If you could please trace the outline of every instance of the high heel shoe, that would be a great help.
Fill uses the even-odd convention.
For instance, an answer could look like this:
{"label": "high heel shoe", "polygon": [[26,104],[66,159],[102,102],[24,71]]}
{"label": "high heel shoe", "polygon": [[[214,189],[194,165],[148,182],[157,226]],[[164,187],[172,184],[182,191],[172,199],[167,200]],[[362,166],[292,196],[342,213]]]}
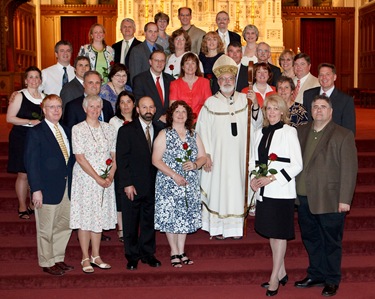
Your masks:
{"label": "high heel shoe", "polygon": [[[279,281],[279,285],[280,284],[284,286],[285,286],[288,281],[288,276],[287,274]],[[264,282],[266,283],[263,283],[262,282],[261,287],[266,288],[270,287],[269,286],[269,282]]]}
{"label": "high heel shoe", "polygon": [[266,296],[274,296],[278,294],[279,285],[276,290],[269,290],[269,288],[266,292]]}

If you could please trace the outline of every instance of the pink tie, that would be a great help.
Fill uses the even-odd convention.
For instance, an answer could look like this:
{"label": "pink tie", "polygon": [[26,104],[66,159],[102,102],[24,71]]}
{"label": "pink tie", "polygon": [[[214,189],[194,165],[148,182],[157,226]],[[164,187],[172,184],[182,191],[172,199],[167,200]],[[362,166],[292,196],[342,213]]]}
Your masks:
{"label": "pink tie", "polygon": [[156,87],[161,100],[162,106],[164,106],[164,101],[162,89],[159,81],[160,77],[156,77]]}

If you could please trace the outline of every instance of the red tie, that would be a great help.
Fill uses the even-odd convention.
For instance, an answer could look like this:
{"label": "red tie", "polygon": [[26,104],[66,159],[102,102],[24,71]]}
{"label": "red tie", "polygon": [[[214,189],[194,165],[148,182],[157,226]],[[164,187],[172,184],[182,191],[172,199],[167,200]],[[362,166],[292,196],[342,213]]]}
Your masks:
{"label": "red tie", "polygon": [[161,101],[163,107],[164,105],[164,99],[162,89],[159,81],[160,77],[156,77],[156,88],[157,88]]}

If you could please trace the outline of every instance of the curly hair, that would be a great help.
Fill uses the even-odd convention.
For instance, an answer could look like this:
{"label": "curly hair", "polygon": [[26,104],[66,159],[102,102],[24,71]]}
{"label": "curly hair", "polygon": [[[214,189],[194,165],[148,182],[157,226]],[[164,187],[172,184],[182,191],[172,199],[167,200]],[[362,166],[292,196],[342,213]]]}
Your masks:
{"label": "curly hair", "polygon": [[190,51],[191,49],[191,39],[187,32],[186,31],[182,29],[177,29],[179,30],[174,31],[168,40],[170,52],[173,53],[171,54],[175,53],[175,47],[174,42],[176,38],[182,35],[184,37],[185,41],[185,52]]}
{"label": "curly hair", "polygon": [[207,33],[203,38],[201,46],[201,52],[205,55],[207,55],[209,51],[207,46],[207,42],[209,38],[215,38],[217,41],[217,53],[224,53],[224,44],[221,39],[218,33],[214,31],[211,31]]}
{"label": "curly hair", "polygon": [[173,120],[173,114],[178,107],[179,106],[180,106],[184,107],[187,113],[187,118],[185,123],[185,127],[189,132],[192,137],[193,131],[194,114],[192,110],[192,109],[185,101],[179,100],[178,101],[174,101],[168,109],[166,113],[166,115],[167,127],[172,128]]}

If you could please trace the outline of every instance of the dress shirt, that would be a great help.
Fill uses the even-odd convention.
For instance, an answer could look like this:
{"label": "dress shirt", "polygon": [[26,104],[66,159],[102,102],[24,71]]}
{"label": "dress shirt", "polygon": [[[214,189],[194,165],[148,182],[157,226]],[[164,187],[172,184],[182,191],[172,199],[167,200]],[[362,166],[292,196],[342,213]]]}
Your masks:
{"label": "dress shirt", "polygon": [[160,83],[163,95],[164,103],[166,99],[165,98],[165,93],[164,84],[163,77],[163,73],[162,73],[159,75],[155,75],[151,70],[150,68],[150,72],[153,78],[155,85],[156,87],[156,83],[157,79],[155,78],[159,77],[159,83]]}
{"label": "dress shirt", "polygon": [[[43,92],[47,95],[52,94],[60,95],[60,94],[62,87],[62,79],[64,74],[64,70],[63,68],[64,66],[59,63],[56,64],[51,66],[47,68],[42,70],[42,83],[39,88],[39,91]],[[72,81],[75,77],[75,73],[74,69],[75,68],[70,65],[69,65],[65,68],[67,69],[68,77],[68,81]]]}
{"label": "dress shirt", "polygon": [[[67,150],[69,157],[70,155],[70,151],[69,142],[64,130],[62,126],[58,123],[57,124],[63,138],[64,143]],[[54,127],[54,124],[46,119],[45,120],[45,121],[48,126],[51,130],[55,137],[56,139],[56,131]]]}
{"label": "dress shirt", "polygon": [[[125,58],[126,56],[124,54],[126,47],[126,43],[125,38],[122,42],[121,51],[121,55],[120,62],[125,65]],[[133,41],[134,41],[134,37],[128,40],[128,45],[129,49],[127,54],[129,54],[129,51]]]}
{"label": "dress shirt", "polygon": [[146,138],[146,129],[149,124],[149,131],[151,140],[151,145],[152,147],[154,136],[154,129],[152,123],[152,121],[150,124],[145,123],[145,121],[140,117],[139,116],[140,123],[144,132]]}
{"label": "dress shirt", "polygon": [[319,95],[322,95],[324,92],[326,96],[329,97],[330,97],[335,87],[336,86],[334,86],[329,89],[330,90],[325,91],[321,88],[320,87],[320,91]]}
{"label": "dress shirt", "polygon": [[[303,77],[299,79],[300,81],[300,91],[303,85],[307,79],[310,73],[309,73]],[[296,76],[293,78],[294,84],[295,82],[295,86],[297,86],[297,82],[298,78]]]}

